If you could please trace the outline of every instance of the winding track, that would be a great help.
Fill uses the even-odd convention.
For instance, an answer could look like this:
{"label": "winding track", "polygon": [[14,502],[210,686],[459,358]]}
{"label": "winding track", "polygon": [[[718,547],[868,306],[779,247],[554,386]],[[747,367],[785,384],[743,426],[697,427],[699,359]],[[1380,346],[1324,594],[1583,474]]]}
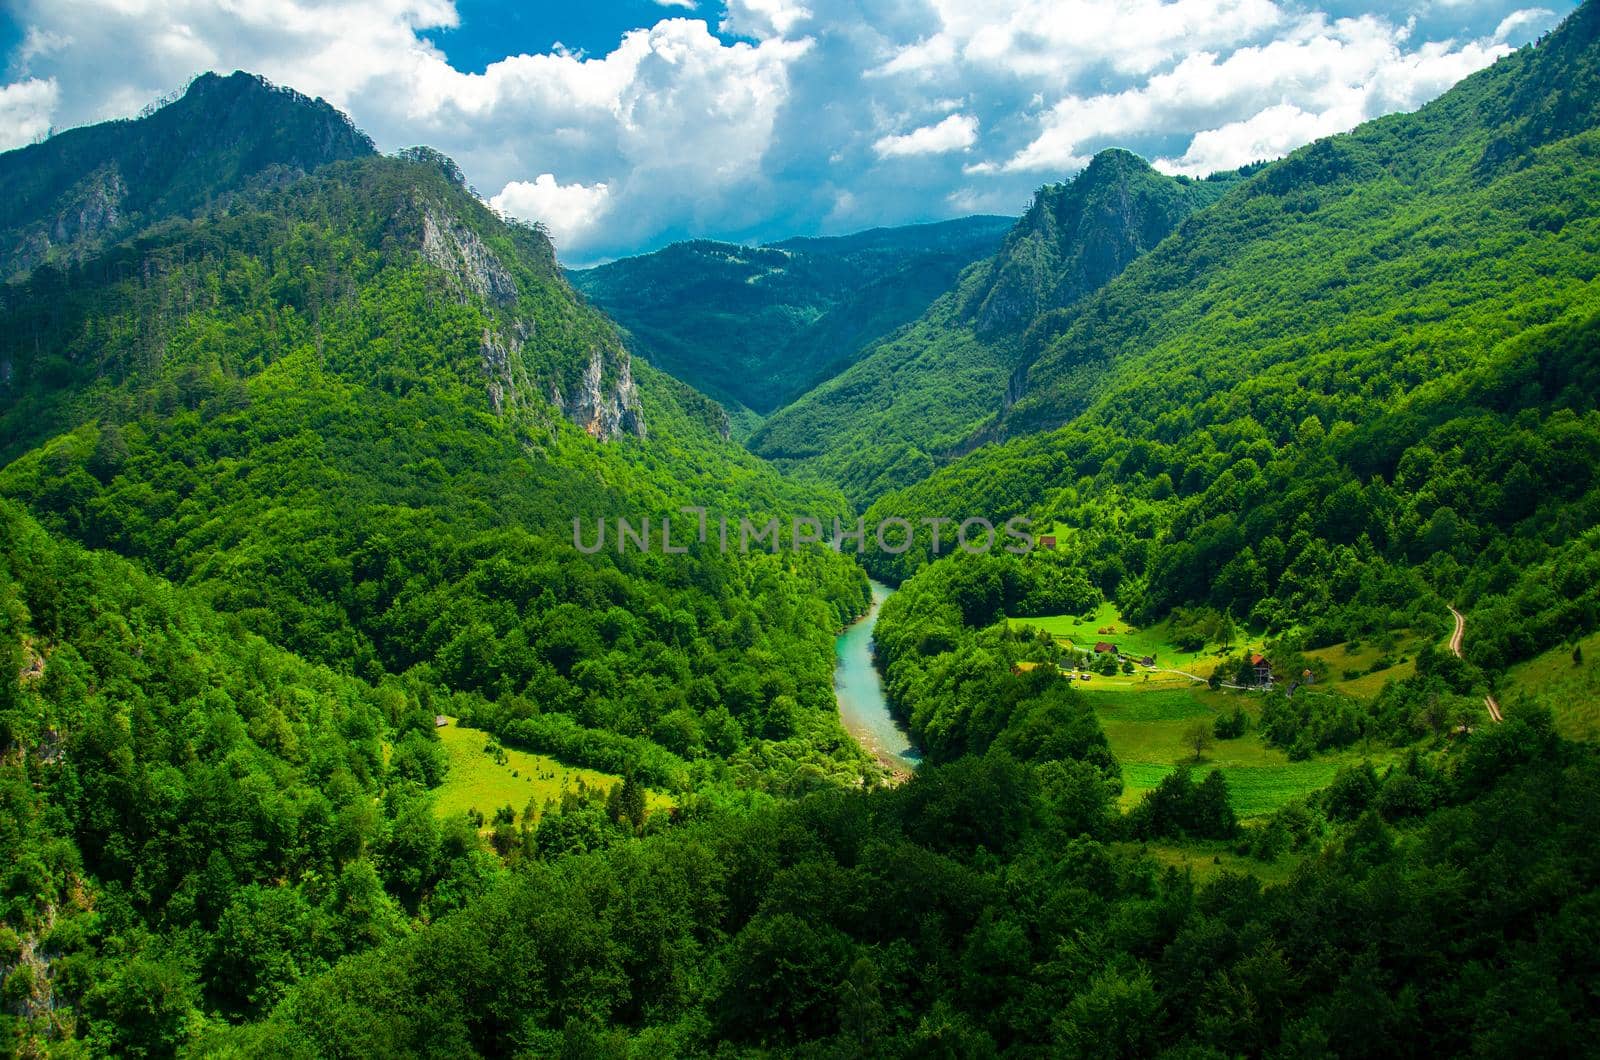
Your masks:
{"label": "winding track", "polygon": [[[1462,646],[1465,629],[1465,619],[1462,613],[1452,606],[1448,608],[1454,617],[1455,627],[1449,642],[1449,648],[1456,657],[1462,657]],[[1491,694],[1485,697],[1485,705],[1493,721],[1502,723],[1503,717],[1498,702]]]}

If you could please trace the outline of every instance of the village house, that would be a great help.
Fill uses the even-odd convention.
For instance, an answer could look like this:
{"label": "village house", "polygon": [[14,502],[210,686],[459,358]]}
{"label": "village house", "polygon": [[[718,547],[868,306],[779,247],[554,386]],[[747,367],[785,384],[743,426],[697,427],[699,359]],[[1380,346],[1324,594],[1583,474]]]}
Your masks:
{"label": "village house", "polygon": [[1264,686],[1270,685],[1272,681],[1272,674],[1270,662],[1264,655],[1258,653],[1250,656],[1250,663],[1254,670],[1256,684]]}

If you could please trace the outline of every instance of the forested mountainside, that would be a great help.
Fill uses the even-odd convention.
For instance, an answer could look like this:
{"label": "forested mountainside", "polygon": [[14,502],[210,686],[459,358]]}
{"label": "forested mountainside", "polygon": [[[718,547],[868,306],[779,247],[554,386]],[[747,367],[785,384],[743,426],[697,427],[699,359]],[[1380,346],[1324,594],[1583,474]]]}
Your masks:
{"label": "forested mountainside", "polygon": [[374,154],[373,143],[334,107],[238,71],[226,78],[210,72],[195,79],[180,98],[140,118],[71,129],[30,147],[0,154],[0,280],[27,272],[43,261],[78,261],[146,226],[217,205],[247,187],[284,181],[326,163]]}
{"label": "forested mountainside", "polygon": [[864,348],[917,317],[973,262],[991,256],[1012,219],[978,216],[947,222],[872,230],[842,237],[790,239],[758,248],[704,240],[675,244],[654,253],[570,273],[574,284],[629,331],[636,350],[660,368],[717,399],[766,415],[852,364]]}
{"label": "forested mountainside", "polygon": [[[923,482],[883,498],[870,514],[1027,513],[1057,531],[1100,591],[1141,620],[1200,604],[1277,631],[1299,629],[1311,646],[1401,625],[1451,602],[1469,609],[1479,633],[1467,649],[1477,663],[1495,670],[1596,627],[1600,448],[1600,343],[1600,129],[1595,129],[1600,10],[1589,4],[1546,41],[1498,62],[1415,114],[1388,118],[1305,148],[1253,176],[1072,312],[1048,315],[1034,328],[1042,351],[994,429],[1012,433],[1067,420],[1067,426],[983,448]],[[918,562],[917,551],[871,560],[884,576],[907,576]]]}
{"label": "forested mountainside", "polygon": [[[278,158],[256,178],[230,163],[94,239],[54,249],[0,287],[0,959],[0,1043],[16,1055],[1074,1057],[1580,1055],[1600,1033],[1600,752],[1571,734],[1600,730],[1600,128],[1600,0],[1590,0],[1558,30],[1423,108],[1210,182],[1168,179],[1119,151],[1039,199],[927,312],[769,422],[752,442],[796,475],[735,444],[722,406],[629,352],[627,334],[569,284],[542,229],[503,221],[435,151],[326,157],[326,107],[253,81],[214,79],[143,120],[71,134],[126,149],[222,83],[289,109],[251,135],[226,126],[220,158]],[[894,776],[843,729],[835,696],[836,633],[874,599],[854,557],[817,546],[725,553],[689,514],[832,519],[875,497],[865,517],[947,520],[1032,515],[1041,548],[929,559],[927,543],[864,564],[896,585],[871,628],[887,706],[921,751],[914,776]],[[926,249],[926,232],[860,236],[882,265]],[[651,549],[620,548],[616,518],[650,522]]]}
{"label": "forested mountainside", "polygon": [[1173,230],[1191,213],[1218,198],[1237,178],[1231,173],[1200,182],[1164,176],[1127,151],[1105,150],[1069,183],[1041,188],[1028,212],[1013,226],[995,256],[971,268],[910,327],[879,342],[846,370],[769,417],[748,441],[752,450],[783,467],[808,469],[841,486],[856,502],[870,501],[887,490],[922,478],[968,446],[1033,342],[1029,328],[1039,314],[1071,306],[1109,281]]}
{"label": "forested mountainside", "polygon": [[[504,224],[436,164],[377,158],[334,165],[216,215],[166,226],[65,271],[47,266],[7,292],[9,383],[4,435],[13,453],[51,426],[80,425],[41,444],[0,471],[0,490],[26,500],[51,528],[137,558],[202,594],[284,648],[366,677],[422,670],[442,688],[505,700],[542,683],[537,702],[503,703],[499,724],[566,702],[589,727],[646,738],[663,714],[707,712],[725,701],[707,635],[712,623],[728,635],[729,664],[770,690],[753,693],[751,709],[791,711],[789,731],[812,715],[832,727],[827,635],[864,604],[864,581],[844,559],[823,553],[742,561],[705,548],[664,572],[661,555],[577,554],[573,519],[657,517],[690,503],[754,518],[794,509],[827,517],[844,510],[836,494],[790,485],[719,435],[716,406],[642,366],[637,374],[612,325],[570,291],[541,232]],[[741,628],[737,602],[771,592],[794,597],[781,645],[773,622]],[[703,687],[658,671],[697,659]],[[648,615],[660,604],[666,617],[644,623],[607,612]],[[656,657],[648,667],[622,661],[636,651]],[[674,752],[704,747],[692,732]],[[751,735],[782,730],[747,720]],[[765,642],[773,658],[748,654]]]}
{"label": "forested mountainside", "polygon": [[[690,555],[662,556],[659,517],[688,504],[757,520],[780,513],[843,514],[837,493],[789,484],[724,437],[725,414],[697,393],[628,358],[614,326],[567,286],[543,233],[498,220],[438,156],[346,161],[232,196],[224,209],[167,222],[76,262],[46,262],[4,290],[3,492],[28,504],[45,531],[8,506],[7,656],[24,653],[6,681],[6,775],[26,802],[17,849],[38,847],[38,887],[19,875],[7,927],[8,1004],[28,1042],[74,1033],[108,1051],[170,1049],[194,1013],[259,1014],[286,984],[387,931],[326,938],[337,902],[356,902],[387,925],[465,899],[482,867],[475,831],[441,836],[430,791],[446,772],[434,714],[477,726],[483,739],[614,775],[678,803],[849,782],[878,771],[841,729],[831,695],[832,633],[866,606],[866,579],[851,562],[821,549],[744,557],[695,542],[692,516],[673,528]],[[551,855],[619,840],[629,832],[579,788]],[[573,519],[649,519],[653,552],[574,549]],[[541,801],[524,794],[506,809],[506,834],[531,843]],[[289,956],[261,953],[256,931],[310,933]],[[369,806],[349,829],[327,816],[354,800]],[[328,812],[304,836],[294,820],[326,803]],[[337,761],[344,740],[361,740],[359,766]],[[274,961],[258,984],[238,962]],[[84,553],[61,536],[126,558]]]}

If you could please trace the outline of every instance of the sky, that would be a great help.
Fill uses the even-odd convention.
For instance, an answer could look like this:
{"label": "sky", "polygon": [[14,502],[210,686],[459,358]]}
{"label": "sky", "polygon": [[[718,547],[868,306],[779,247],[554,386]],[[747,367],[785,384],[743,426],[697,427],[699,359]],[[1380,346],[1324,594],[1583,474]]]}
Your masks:
{"label": "sky", "polygon": [[1417,108],[1463,77],[1554,27],[1575,0],[1430,0],[1390,5],[1282,0],[504,0],[0,0],[0,150],[23,146],[61,128],[134,114],[203,71],[249,70],[342,107],[386,152],[422,142],[453,156],[480,194],[503,213],[545,223],[567,264],[584,265],[690,238],[762,241],[981,213],[1019,214],[1039,185],[1073,177],[1096,151],[1115,146],[1135,150],[1166,172],[1199,175],[1271,157],[1386,113]]}

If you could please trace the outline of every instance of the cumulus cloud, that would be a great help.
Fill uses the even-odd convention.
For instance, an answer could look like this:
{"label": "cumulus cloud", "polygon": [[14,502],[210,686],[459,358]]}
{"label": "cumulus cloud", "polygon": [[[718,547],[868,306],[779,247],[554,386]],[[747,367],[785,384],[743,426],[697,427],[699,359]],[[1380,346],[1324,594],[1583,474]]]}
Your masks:
{"label": "cumulus cloud", "polygon": [[1148,72],[1181,53],[1231,44],[1266,31],[1284,16],[1273,0],[1129,0],[1114,4],[1099,0],[996,0],[980,5],[961,0],[932,0],[938,19],[937,31],[897,51],[878,71],[885,74],[916,73],[932,77],[963,66],[992,68],[1018,78],[1061,82],[1088,68],[1104,66],[1125,74]]}
{"label": "cumulus cloud", "polygon": [[922,127],[905,134],[884,136],[874,143],[874,151],[882,158],[939,154],[968,149],[976,142],[979,123],[974,116],[953,114],[935,124]]}
{"label": "cumulus cloud", "polygon": [[1503,18],[1497,26],[1492,38],[1495,42],[1502,42],[1529,31],[1540,31],[1553,26],[1556,20],[1556,14],[1547,8],[1529,8],[1515,11]]}
{"label": "cumulus cloud", "polygon": [[507,183],[501,192],[490,199],[490,204],[503,214],[524,221],[535,221],[543,224],[558,248],[566,246],[570,240],[581,239],[603,216],[608,206],[609,188],[604,182],[588,186],[577,183],[561,186],[551,173],[543,173],[532,182],[514,181]]}
{"label": "cumulus cloud", "polygon": [[1101,146],[1126,145],[1174,172],[1199,173],[1281,153],[1379,114],[1415,107],[1553,23],[1575,0],[1544,0],[1554,11],[1506,0],[1424,3],[1402,24],[1365,0],[1339,0],[1340,19],[1316,9],[1317,0],[987,0],[724,0],[656,0],[662,17],[586,49],[507,55],[471,73],[429,38],[462,22],[453,0],[6,0],[23,37],[7,58],[10,84],[0,85],[0,145],[21,145],[55,127],[127,116],[204,70],[248,69],[343,107],[386,150],[423,141],[444,151],[508,214],[545,222],[572,264],[633,252],[685,237],[766,238],[925,220],[972,210],[1020,211],[1039,181],[1067,179]]}
{"label": "cumulus cloud", "polygon": [[728,0],[724,17],[720,21],[719,27],[724,33],[761,39],[786,36],[799,24],[811,18],[812,13],[809,8],[792,0]]}
{"label": "cumulus cloud", "polygon": [[1094,150],[1134,135],[1199,129],[1182,159],[1162,161],[1171,171],[1198,172],[1278,155],[1318,136],[1346,129],[1383,113],[1414,108],[1468,74],[1511,50],[1507,45],[1477,41],[1463,44],[1431,43],[1406,51],[1408,29],[1371,16],[1330,21],[1320,15],[1305,18],[1283,36],[1263,45],[1242,47],[1226,55],[1197,51],[1170,69],[1124,91],[1086,96],[1068,95],[1050,108],[1033,140],[997,169],[1034,172],[1082,167]]}
{"label": "cumulus cloud", "polygon": [[56,106],[59,92],[55,81],[33,78],[0,87],[0,150],[10,149],[29,144],[43,137],[50,127],[52,114]]}

